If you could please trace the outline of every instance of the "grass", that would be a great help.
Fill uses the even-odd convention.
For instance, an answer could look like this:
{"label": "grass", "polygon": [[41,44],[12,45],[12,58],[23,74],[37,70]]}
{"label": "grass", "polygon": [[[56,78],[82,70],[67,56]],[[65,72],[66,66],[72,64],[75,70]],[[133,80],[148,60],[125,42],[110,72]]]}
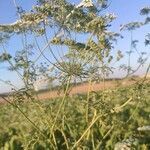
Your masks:
{"label": "grass", "polygon": [[[93,150],[97,149],[104,150],[109,150],[114,149],[116,143],[132,139],[132,142],[127,142],[133,149],[142,150],[146,150],[150,149],[150,133],[136,130],[139,127],[150,125],[150,88],[150,83],[146,83],[142,85],[138,84],[129,87],[125,87],[112,90],[108,90],[97,92],[90,92],[89,95],[83,94],[66,97],[61,109],[59,111],[59,115],[57,114],[63,98],[57,98],[50,101],[46,101],[14,102],[14,106],[7,104],[0,105],[0,149],[8,150],[19,150],[23,149],[32,150],[51,150],[56,149],[60,150],[81,149]],[[88,97],[88,105],[87,102],[87,95]],[[33,124],[29,121],[33,121]],[[22,114],[19,110],[23,112]],[[88,108],[88,111],[85,109]]]}

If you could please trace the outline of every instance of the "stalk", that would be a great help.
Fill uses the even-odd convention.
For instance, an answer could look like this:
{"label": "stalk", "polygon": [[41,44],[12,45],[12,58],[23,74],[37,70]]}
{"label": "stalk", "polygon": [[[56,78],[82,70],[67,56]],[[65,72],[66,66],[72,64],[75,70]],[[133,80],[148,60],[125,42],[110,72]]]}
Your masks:
{"label": "stalk", "polygon": [[63,98],[58,110],[53,124],[51,130],[52,132],[54,128],[55,127],[57,120],[62,108],[65,101],[66,96],[69,88],[71,77],[71,75],[68,79],[67,85],[65,90]]}

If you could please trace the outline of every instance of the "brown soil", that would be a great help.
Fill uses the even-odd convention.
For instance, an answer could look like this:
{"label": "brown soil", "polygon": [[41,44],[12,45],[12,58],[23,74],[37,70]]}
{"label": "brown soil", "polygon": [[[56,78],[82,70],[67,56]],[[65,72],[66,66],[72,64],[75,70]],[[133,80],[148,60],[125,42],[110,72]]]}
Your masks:
{"label": "brown soil", "polygon": [[[75,86],[70,89],[69,94],[71,96],[77,94],[83,94],[88,92],[89,91],[99,91],[109,89],[113,89],[119,87],[123,87],[129,85],[131,85],[135,83],[135,81],[131,81],[125,80],[123,81],[106,81],[104,84],[103,82],[99,83],[92,83],[92,85],[87,84],[89,83],[83,83],[85,84]],[[43,92],[38,94],[39,99],[43,100],[46,99],[54,98],[58,97],[62,97],[64,95],[63,92],[53,91],[46,91],[48,92]]]}
{"label": "brown soil", "polygon": [[[129,80],[118,80],[116,81],[105,81],[105,83],[101,82],[102,83],[92,83],[92,85],[90,85],[87,83],[86,83],[72,87],[69,92],[70,97],[71,96],[77,94],[81,94],[85,93],[89,91],[99,91],[107,89],[112,89],[131,85],[135,83],[135,81]],[[51,98],[61,97],[63,96],[63,92],[61,92],[56,90],[54,91],[44,91],[37,94],[37,95],[40,100],[53,99]],[[0,103],[3,103],[4,101],[0,96]]]}

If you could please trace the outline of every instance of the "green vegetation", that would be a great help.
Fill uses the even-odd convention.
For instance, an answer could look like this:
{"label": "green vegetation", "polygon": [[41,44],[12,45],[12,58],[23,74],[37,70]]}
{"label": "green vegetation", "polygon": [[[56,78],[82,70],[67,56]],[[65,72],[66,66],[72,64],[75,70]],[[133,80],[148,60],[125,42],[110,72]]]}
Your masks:
{"label": "green vegetation", "polygon": [[[150,91],[150,83],[146,83],[142,85],[140,84],[124,88],[120,88],[116,90],[107,90],[103,92],[92,92],[89,94],[88,117],[85,108],[87,104],[87,95],[82,95],[71,97],[66,97],[66,101],[58,116],[57,121],[54,126],[54,121],[62,99],[57,99],[45,101],[19,102],[15,101],[13,102],[14,106],[8,104],[4,104],[0,106],[0,145],[1,149],[19,150],[22,149],[33,149],[37,150],[48,149],[60,149],[58,150],[67,149],[102,149],[100,150],[109,149],[114,149],[115,143],[123,141],[128,141],[128,145],[137,150],[148,150],[150,147],[150,131],[137,131],[138,127],[146,126],[149,125],[150,116],[150,105],[149,101],[150,97],[149,95]],[[28,116],[28,119],[15,107],[16,105]],[[29,119],[32,119],[32,123],[28,120]]]}

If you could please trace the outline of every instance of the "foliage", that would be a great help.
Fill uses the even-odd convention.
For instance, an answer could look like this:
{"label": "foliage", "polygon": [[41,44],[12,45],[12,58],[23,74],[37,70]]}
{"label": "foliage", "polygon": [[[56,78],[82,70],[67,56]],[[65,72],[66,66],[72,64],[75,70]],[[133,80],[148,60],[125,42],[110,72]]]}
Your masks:
{"label": "foliage", "polygon": [[[138,94],[137,91],[139,92],[140,84],[125,88],[121,88],[114,90],[107,90],[104,92],[90,92],[89,112],[88,117],[89,115],[88,124],[86,121],[86,115],[85,106],[87,97],[84,95],[75,96],[71,97],[67,97],[67,103],[65,104],[65,108],[60,114],[57,122],[53,130],[51,128],[53,124],[61,99],[50,100],[41,102],[36,101],[27,103],[26,102],[18,104],[19,108],[31,118],[34,123],[38,126],[39,130],[38,130],[28,122],[26,120],[15,107],[5,104],[0,106],[0,123],[0,146],[1,148],[18,149],[40,149],[71,149],[78,140],[82,135],[91,123],[97,116],[99,117],[76,146],[79,149],[97,149],[113,149],[117,142],[126,141],[131,141],[136,140],[130,146],[136,149],[142,149],[143,146],[148,149],[150,148],[149,141],[149,133],[142,131],[138,131],[137,128],[145,125],[149,125],[149,117],[150,109],[149,100],[150,84],[148,83],[142,86],[143,90],[141,94]],[[133,98],[129,103],[117,111],[111,111],[117,106],[118,108],[124,104],[129,98]],[[105,98],[103,101],[103,96]]]}

